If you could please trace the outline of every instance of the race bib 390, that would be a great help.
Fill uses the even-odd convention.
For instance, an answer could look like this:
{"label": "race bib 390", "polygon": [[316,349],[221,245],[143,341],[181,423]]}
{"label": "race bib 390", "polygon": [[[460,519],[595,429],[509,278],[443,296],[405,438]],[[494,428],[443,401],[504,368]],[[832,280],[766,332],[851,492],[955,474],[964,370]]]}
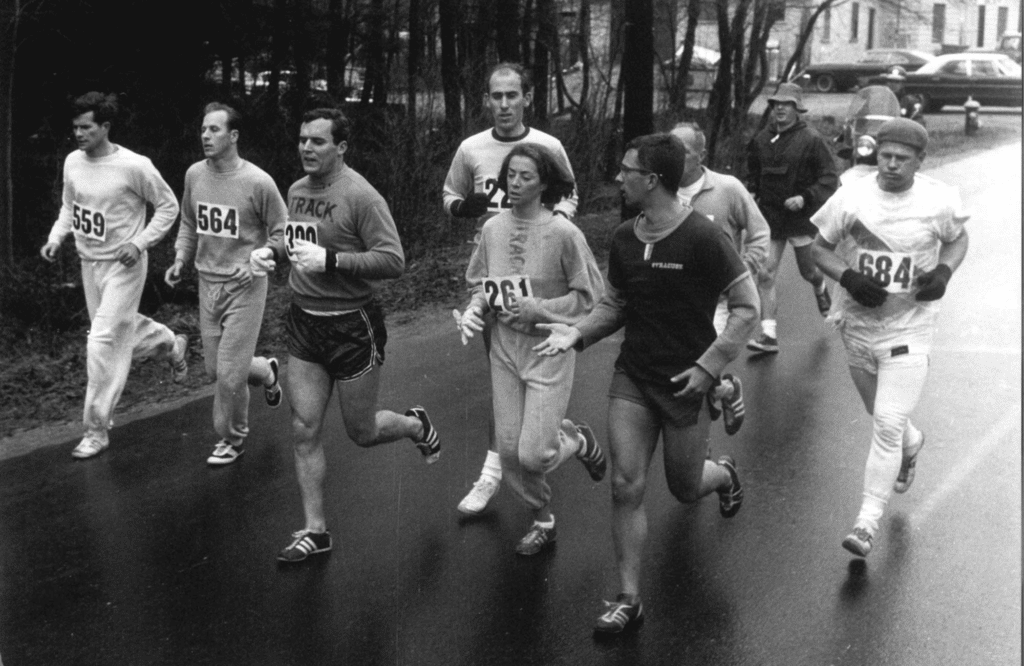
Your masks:
{"label": "race bib 390", "polygon": [[288,220],[285,229],[285,240],[286,250],[290,258],[293,256],[296,241],[301,240],[307,241],[314,244],[318,244],[317,222],[305,221]]}

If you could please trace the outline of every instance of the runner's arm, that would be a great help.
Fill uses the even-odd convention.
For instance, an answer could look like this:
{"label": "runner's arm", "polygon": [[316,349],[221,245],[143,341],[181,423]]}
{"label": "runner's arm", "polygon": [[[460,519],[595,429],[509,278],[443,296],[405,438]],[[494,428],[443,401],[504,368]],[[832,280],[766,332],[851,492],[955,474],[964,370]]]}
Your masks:
{"label": "runner's arm", "polygon": [[758,292],[749,273],[745,272],[726,289],[727,301],[729,313],[725,328],[701,357],[697,360],[697,364],[712,377],[718,377],[729,362],[736,358],[745,343],[753,332],[760,315]]}

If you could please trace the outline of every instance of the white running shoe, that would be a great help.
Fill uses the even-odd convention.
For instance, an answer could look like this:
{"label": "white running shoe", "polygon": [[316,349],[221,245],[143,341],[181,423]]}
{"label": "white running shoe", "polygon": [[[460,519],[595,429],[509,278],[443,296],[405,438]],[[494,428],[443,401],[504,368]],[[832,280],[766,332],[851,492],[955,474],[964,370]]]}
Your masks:
{"label": "white running shoe", "polygon": [[476,515],[483,511],[491,499],[499,489],[500,481],[490,476],[481,476],[476,482],[471,490],[463,499],[457,507],[460,512],[467,515]]}
{"label": "white running shoe", "polygon": [[86,459],[97,455],[106,449],[109,445],[109,441],[102,441],[90,435],[86,435],[75,448],[72,452],[72,456],[77,459]]}

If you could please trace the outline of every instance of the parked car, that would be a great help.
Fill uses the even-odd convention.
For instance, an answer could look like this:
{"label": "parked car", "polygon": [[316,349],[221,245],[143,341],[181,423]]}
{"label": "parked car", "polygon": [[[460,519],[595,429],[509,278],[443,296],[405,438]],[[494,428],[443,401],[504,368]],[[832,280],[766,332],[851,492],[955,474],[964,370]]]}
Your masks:
{"label": "parked car", "polygon": [[1023,107],[1022,67],[1005,54],[964,52],[939,56],[916,71],[907,73],[904,87],[905,93],[921,96],[926,112],[937,112],[948,104],[963,105],[969,96],[984,106],[1000,106]]}
{"label": "parked car", "polygon": [[869,78],[890,70],[895,66],[899,65],[909,72],[916,70],[934,58],[932,55],[921,51],[898,49],[873,49],[866,52],[862,58],[856,62],[836,63],[821,63],[808,66],[796,79],[804,86],[822,92],[844,91],[854,87],[867,85]]}

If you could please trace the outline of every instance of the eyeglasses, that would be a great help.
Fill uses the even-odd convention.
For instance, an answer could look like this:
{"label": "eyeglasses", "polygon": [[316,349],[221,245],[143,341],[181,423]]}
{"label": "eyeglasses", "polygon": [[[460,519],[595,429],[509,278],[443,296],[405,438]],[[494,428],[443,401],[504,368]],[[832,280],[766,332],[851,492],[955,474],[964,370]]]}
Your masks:
{"label": "eyeglasses", "polygon": [[631,172],[646,174],[654,173],[653,171],[641,168],[631,167],[621,164],[620,165],[620,174],[624,176]]}

